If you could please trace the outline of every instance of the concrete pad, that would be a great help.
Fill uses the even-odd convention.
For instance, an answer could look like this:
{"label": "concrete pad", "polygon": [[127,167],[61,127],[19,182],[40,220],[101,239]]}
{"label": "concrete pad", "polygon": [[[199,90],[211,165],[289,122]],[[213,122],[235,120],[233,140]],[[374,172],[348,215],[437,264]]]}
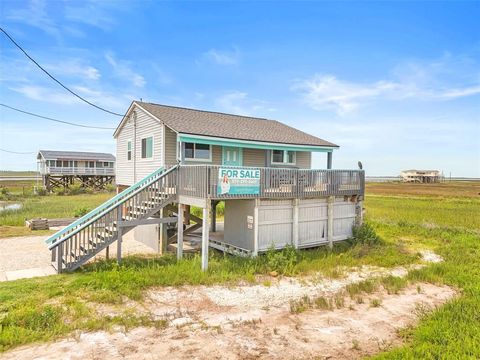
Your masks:
{"label": "concrete pad", "polygon": [[8,281],[9,281],[27,278],[40,277],[45,276],[52,275],[56,274],[55,269],[51,266],[48,267],[34,268],[17,270],[13,271],[6,271],[5,273],[7,282]]}

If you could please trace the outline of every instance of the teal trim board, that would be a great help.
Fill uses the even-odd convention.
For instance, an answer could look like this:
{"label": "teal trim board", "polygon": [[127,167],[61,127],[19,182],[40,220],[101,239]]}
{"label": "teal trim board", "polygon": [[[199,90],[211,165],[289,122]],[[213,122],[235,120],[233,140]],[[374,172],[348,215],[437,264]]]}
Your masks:
{"label": "teal trim board", "polygon": [[230,139],[207,137],[200,136],[179,134],[179,141],[184,142],[189,142],[193,143],[206,144],[230,147],[252,148],[256,149],[275,150],[305,151],[316,152],[331,152],[338,148],[332,147],[328,147],[300,145],[260,142],[244,140]]}

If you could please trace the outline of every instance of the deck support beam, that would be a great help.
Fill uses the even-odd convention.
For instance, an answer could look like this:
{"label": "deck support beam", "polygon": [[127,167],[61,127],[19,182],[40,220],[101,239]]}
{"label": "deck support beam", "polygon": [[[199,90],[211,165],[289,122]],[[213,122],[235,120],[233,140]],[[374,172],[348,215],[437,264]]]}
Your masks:
{"label": "deck support beam", "polygon": [[219,202],[220,201],[212,200],[211,205],[212,203],[211,210],[211,216],[210,231],[212,232],[216,232],[216,209]]}
{"label": "deck support beam", "polygon": [[335,196],[329,196],[327,200],[327,214],[328,218],[327,223],[327,233],[328,245],[331,250],[333,248],[334,222],[334,208]]}
{"label": "deck support beam", "polygon": [[184,223],[183,225],[184,212],[184,208],[183,204],[179,203],[178,204],[178,208],[177,235],[177,260],[178,260],[182,259],[183,255],[183,229]]}
{"label": "deck support beam", "polygon": [[167,211],[165,208],[161,208],[159,212],[160,216],[159,227],[159,251],[161,255],[165,255],[167,251],[168,243],[167,224],[162,220],[167,217]]}
{"label": "deck support beam", "polygon": [[327,152],[327,169],[332,169],[332,154],[334,154],[330,151],[331,152]]}
{"label": "deck support beam", "polygon": [[208,203],[207,201],[207,206],[203,208],[202,231],[202,260],[201,258],[202,264],[202,271],[206,271],[208,269],[208,265],[209,231],[209,208]]}

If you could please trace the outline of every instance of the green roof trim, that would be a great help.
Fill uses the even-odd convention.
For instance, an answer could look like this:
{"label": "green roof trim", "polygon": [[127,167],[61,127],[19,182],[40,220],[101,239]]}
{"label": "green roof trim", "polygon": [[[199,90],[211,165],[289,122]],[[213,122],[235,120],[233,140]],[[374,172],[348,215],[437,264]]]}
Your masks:
{"label": "green roof trim", "polygon": [[306,151],[313,152],[331,152],[338,148],[332,147],[321,146],[299,145],[291,144],[269,143],[245,140],[209,137],[186,134],[179,134],[178,139],[182,142],[186,142],[202,144],[235,147],[259,149],[272,150]]}

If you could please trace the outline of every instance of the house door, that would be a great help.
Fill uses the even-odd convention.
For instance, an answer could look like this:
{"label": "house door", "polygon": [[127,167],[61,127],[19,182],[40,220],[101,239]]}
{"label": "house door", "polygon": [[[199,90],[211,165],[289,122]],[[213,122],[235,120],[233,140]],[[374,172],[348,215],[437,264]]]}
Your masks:
{"label": "house door", "polygon": [[223,165],[232,166],[242,166],[242,149],[237,147],[223,147],[222,154],[223,160],[222,158],[222,163]]}

